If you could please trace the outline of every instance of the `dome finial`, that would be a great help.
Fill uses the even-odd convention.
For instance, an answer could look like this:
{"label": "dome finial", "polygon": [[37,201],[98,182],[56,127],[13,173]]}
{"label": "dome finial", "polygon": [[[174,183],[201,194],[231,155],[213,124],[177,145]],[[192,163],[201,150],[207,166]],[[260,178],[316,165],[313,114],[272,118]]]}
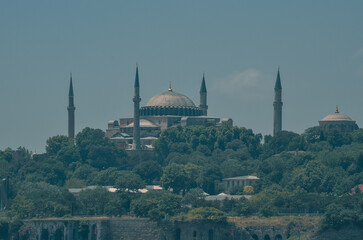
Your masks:
{"label": "dome finial", "polygon": [[168,91],[171,92],[172,92],[171,84],[171,80],[169,83],[169,87]]}
{"label": "dome finial", "polygon": [[337,104],[336,106],[336,112],[334,113],[339,113],[338,106]]}

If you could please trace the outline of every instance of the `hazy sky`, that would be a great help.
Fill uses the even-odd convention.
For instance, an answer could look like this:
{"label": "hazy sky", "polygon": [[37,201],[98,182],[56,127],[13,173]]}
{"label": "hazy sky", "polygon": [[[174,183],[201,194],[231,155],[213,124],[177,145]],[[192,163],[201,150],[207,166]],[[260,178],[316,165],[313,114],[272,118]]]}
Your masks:
{"label": "hazy sky", "polygon": [[199,90],[203,72],[205,72],[208,94],[209,116],[230,117],[236,126],[244,126],[264,135],[272,133],[273,89],[278,66],[280,66],[283,91],[283,129],[301,133],[307,128],[318,124],[318,120],[335,111],[335,106],[339,105],[340,111],[363,125],[363,1],[306,0],[302,1],[223,1],[217,0],[149,1],[82,1],[51,1],[47,0],[17,1],[0,1],[0,148],[24,146],[32,151],[43,152],[47,137],[67,134],[67,115],[69,72],[73,72],[76,112],[76,133],[87,127],[106,129],[109,120],[132,116],[133,110],[132,100],[135,63],[139,63],[142,105],[153,96],[167,90],[170,80],[174,91],[187,95],[199,106]]}

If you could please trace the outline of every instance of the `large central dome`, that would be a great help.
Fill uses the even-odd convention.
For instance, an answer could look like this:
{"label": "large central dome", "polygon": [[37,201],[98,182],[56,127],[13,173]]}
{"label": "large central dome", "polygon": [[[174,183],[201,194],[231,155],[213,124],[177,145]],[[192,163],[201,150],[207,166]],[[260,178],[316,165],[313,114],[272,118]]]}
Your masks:
{"label": "large central dome", "polygon": [[172,91],[170,86],[168,91],[153,97],[147,102],[145,106],[140,109],[140,116],[157,116],[164,115],[185,116],[201,116],[203,113],[201,109],[195,106],[192,100],[186,96],[182,94]]}
{"label": "large central dome", "polygon": [[159,107],[192,107],[192,108],[196,107],[192,100],[190,99],[186,96],[182,94],[171,91],[168,91],[161,94],[157,95],[153,97],[147,102],[145,106],[148,107],[158,106]]}

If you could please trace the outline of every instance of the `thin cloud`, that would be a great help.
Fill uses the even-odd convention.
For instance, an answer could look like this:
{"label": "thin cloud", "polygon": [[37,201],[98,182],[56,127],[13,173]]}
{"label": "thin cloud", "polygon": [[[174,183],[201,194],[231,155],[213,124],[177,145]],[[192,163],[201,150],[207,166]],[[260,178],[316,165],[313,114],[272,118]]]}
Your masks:
{"label": "thin cloud", "polygon": [[247,69],[243,71],[231,74],[227,76],[220,78],[213,82],[212,86],[212,90],[226,96],[237,98],[251,99],[252,98],[265,98],[267,92],[273,85],[272,79],[270,76],[266,75],[255,69]]}

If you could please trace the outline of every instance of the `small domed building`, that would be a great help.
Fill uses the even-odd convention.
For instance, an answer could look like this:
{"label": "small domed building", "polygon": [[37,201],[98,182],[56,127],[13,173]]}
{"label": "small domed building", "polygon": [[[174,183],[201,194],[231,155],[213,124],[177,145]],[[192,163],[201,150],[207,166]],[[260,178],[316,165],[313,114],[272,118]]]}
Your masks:
{"label": "small domed building", "polygon": [[107,137],[111,139],[118,147],[125,149],[150,149],[152,141],[158,138],[161,132],[171,127],[181,126],[184,127],[199,125],[200,126],[221,126],[225,124],[230,127],[234,125],[232,119],[223,119],[207,116],[207,92],[204,75],[203,75],[200,93],[200,104],[198,108],[190,98],[173,90],[170,83],[168,90],[149,99],[147,103],[140,108],[138,104],[141,100],[139,93],[138,67],[136,71],[134,105],[134,117],[130,118],[120,118],[119,121],[115,120],[110,120],[106,131]]}
{"label": "small domed building", "polygon": [[343,133],[350,133],[357,129],[358,129],[358,124],[357,126],[356,121],[353,120],[348,116],[339,112],[338,108],[337,106],[335,114],[332,114],[328,115],[319,121],[319,126],[324,130],[322,131],[327,131],[331,130],[336,129]]}

